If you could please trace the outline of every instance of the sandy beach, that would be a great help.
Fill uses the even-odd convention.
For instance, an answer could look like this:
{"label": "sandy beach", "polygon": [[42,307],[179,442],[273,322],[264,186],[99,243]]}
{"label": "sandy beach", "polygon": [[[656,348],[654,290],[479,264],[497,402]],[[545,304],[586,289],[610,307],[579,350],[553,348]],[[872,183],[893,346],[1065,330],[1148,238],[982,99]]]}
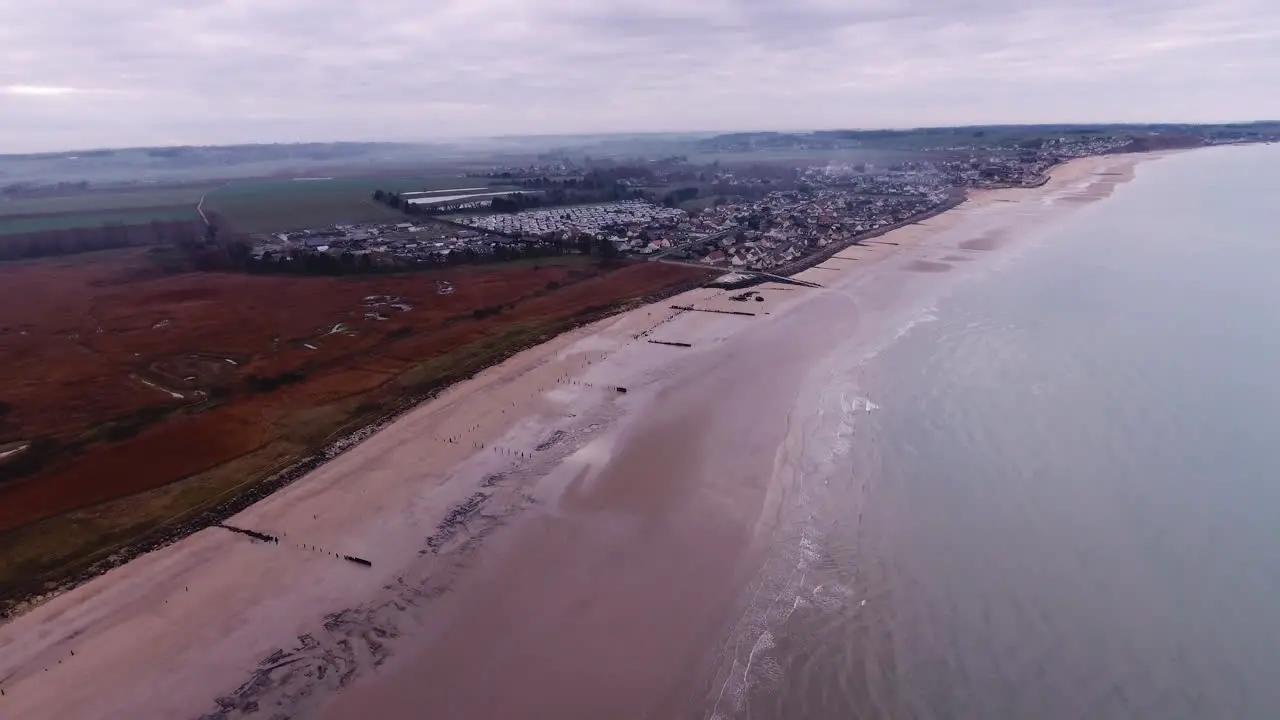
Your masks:
{"label": "sandy beach", "polygon": [[493,718],[703,717],[708,706],[731,718],[736,689],[729,662],[751,652],[730,631],[752,600],[746,594],[791,478],[804,472],[806,445],[798,419],[824,390],[823,362],[834,353],[873,353],[908,327],[952,284],[997,266],[1059,217],[1107,196],[1153,154],[1084,158],[1059,167],[1041,188],[980,191],[954,210],[846,250],[798,276],[821,289],[771,283],[754,288],[763,300],[735,301],[730,292],[704,288],[564,334],[456,386],[226,524],[279,539],[270,543],[214,526],[52,599],[0,627],[0,718],[442,717]]}

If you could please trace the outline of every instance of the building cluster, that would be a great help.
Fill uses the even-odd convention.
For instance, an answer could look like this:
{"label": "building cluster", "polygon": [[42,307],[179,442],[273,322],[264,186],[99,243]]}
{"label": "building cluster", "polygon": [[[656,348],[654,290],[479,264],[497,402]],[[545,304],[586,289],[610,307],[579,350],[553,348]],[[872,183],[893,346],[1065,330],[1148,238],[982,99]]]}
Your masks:
{"label": "building cluster", "polygon": [[[507,213],[457,214],[447,222],[431,220],[393,224],[352,225],[280,234],[262,240],[255,250],[256,258],[322,254],[374,263],[407,264],[464,262],[579,250],[593,252],[609,250],[640,257],[671,259],[745,271],[781,271],[834,245],[841,245],[937,210],[960,197],[962,189],[1036,185],[1043,182],[1052,167],[1065,159],[1116,151],[1128,140],[1105,136],[1097,139],[1044,139],[1034,147],[950,150],[945,154],[920,153],[915,158],[878,164],[865,162],[796,168],[771,168],[735,174],[713,167],[695,174],[716,195],[712,206],[689,212],[640,199],[540,208]],[[643,168],[635,183],[651,182],[657,174],[683,177],[696,171],[672,161]],[[491,170],[502,177],[520,177],[515,168]],[[573,168],[537,166],[523,169],[529,173]],[[621,176],[611,179],[620,187],[630,187],[631,179]]]}
{"label": "building cluster", "polygon": [[1058,138],[1045,140],[1036,148],[944,148],[945,154],[923,154],[915,159],[901,160],[883,165],[869,162],[852,165],[833,165],[805,169],[802,180],[822,185],[833,185],[861,192],[878,192],[877,188],[916,184],[923,187],[991,188],[1033,186],[1043,182],[1054,166],[1068,159],[1118,151],[1131,141],[1125,138],[1103,137],[1094,139],[1078,139]]}
{"label": "building cluster", "polygon": [[657,206],[637,200],[592,205],[534,210],[505,214],[496,214],[462,217],[456,221],[479,230],[511,236],[540,235],[564,231],[593,232],[612,227],[637,225],[647,227],[674,227],[687,215],[681,210]]}
{"label": "building cluster", "polygon": [[839,189],[819,189],[810,195],[793,192],[774,192],[761,201],[739,205],[720,206],[702,218],[724,229],[672,252],[671,256],[712,266],[762,271],[778,270],[831,246],[847,244],[864,235],[906,221],[940,207],[952,196],[944,189],[898,185],[890,192],[870,195]]}
{"label": "building cluster", "polygon": [[378,264],[413,264],[450,262],[461,258],[492,254],[495,246],[511,244],[511,239],[478,231],[435,222],[419,223],[404,222],[393,224],[357,224],[279,233],[258,237],[251,253],[257,260],[292,257],[309,254],[339,257],[350,255],[362,261]]}
{"label": "building cluster", "polygon": [[991,188],[1034,185],[1044,181],[1052,167],[1067,159],[1103,154],[1119,150],[1131,141],[1125,138],[1103,137],[1088,140],[1061,138],[1047,140],[1039,149],[998,154],[972,155],[968,158],[950,160],[934,163],[947,182],[955,186],[973,188]]}
{"label": "building cluster", "polygon": [[971,188],[994,188],[1016,186],[1031,186],[1043,182],[1047,177],[1047,172],[1057,162],[1051,159],[1039,157],[1027,158],[995,156],[979,159],[948,161],[937,163],[937,169],[950,184],[960,187]]}
{"label": "building cluster", "polygon": [[1041,148],[1039,153],[1055,156],[1059,158],[1075,158],[1116,152],[1133,142],[1129,137],[1106,136],[1097,138],[1081,139],[1071,139],[1063,137],[1047,140]]}
{"label": "building cluster", "polygon": [[641,257],[673,259],[719,267],[764,271],[780,269],[832,245],[852,242],[858,237],[913,218],[942,206],[953,195],[936,172],[905,171],[852,177],[837,173],[824,178],[812,175],[813,185],[802,189],[769,192],[762,200],[719,204],[695,214],[634,200],[596,205],[463,217],[455,221],[481,231],[529,242],[567,247],[584,238],[611,243],[619,253]]}

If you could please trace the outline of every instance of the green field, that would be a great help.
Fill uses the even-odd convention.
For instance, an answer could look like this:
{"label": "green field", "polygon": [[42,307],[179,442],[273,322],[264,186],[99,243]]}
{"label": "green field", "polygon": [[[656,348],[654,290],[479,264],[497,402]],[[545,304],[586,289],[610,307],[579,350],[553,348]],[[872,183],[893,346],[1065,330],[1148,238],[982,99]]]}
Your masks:
{"label": "green field", "polygon": [[87,228],[99,228],[106,224],[136,225],[159,221],[198,220],[196,206],[201,196],[213,186],[197,186],[193,185],[80,192],[57,196],[0,199],[0,235],[6,235]]}
{"label": "green field", "polygon": [[188,206],[174,207],[130,208],[118,210],[99,210],[79,212],[70,212],[30,217],[0,217],[0,236],[82,228],[98,228],[108,224],[138,225],[155,221],[199,220],[194,204]]}
{"label": "green field", "polygon": [[402,192],[438,190],[473,187],[489,187],[487,179],[451,175],[395,176],[322,180],[296,180],[289,178],[252,179],[217,185],[185,185],[82,192],[53,197],[0,199],[0,236],[34,232],[100,227],[105,224],[145,224],[152,221],[199,220],[196,205],[205,196],[204,210],[222,216],[238,232],[267,232],[321,227],[335,224],[404,221],[405,215],[370,199],[375,190]]}
{"label": "green field", "polygon": [[712,195],[697,198],[681,203],[678,207],[687,212],[693,210],[707,210],[715,207],[715,203],[716,199],[725,196]]}
{"label": "green field", "polygon": [[156,208],[168,208],[180,206],[194,207],[205,192],[215,186],[194,186],[174,187],[170,186],[151,189],[135,189],[112,191],[93,191],[60,196],[25,198],[10,198],[0,199],[0,218],[18,215],[52,214],[75,213],[104,210],[113,211],[129,209]]}
{"label": "green field", "polygon": [[330,180],[302,180],[280,179],[237,181],[211,192],[206,198],[205,209],[224,217],[236,231],[252,233],[302,229],[338,224],[376,222],[400,222],[406,220],[404,214],[370,199],[375,190],[402,192],[488,186],[485,179],[454,176],[412,177],[342,178]]}

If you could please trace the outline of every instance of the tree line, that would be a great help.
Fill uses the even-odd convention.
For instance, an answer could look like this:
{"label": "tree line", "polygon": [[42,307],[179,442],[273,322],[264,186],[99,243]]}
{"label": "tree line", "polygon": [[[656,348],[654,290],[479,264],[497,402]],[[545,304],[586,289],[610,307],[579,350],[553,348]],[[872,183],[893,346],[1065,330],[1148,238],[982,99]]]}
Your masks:
{"label": "tree line", "polygon": [[235,236],[224,240],[206,239],[190,244],[174,246],[184,261],[176,263],[171,261],[166,269],[173,271],[227,271],[257,274],[280,274],[330,276],[388,273],[445,268],[473,264],[492,264],[532,258],[554,257],[575,253],[598,257],[603,261],[613,261],[621,256],[616,246],[606,238],[584,235],[574,239],[562,239],[515,243],[496,243],[492,247],[480,249],[469,247],[446,253],[425,253],[412,259],[347,251],[335,253],[296,249],[280,253],[269,251],[255,257],[249,242]]}

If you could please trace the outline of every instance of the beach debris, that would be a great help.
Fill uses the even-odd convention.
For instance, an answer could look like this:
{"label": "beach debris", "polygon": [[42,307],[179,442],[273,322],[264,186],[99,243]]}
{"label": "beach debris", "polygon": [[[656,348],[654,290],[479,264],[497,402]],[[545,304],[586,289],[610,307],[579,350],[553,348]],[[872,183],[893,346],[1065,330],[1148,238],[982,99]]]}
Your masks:
{"label": "beach debris", "polygon": [[213,527],[219,527],[235,533],[243,534],[259,541],[277,544],[279,543],[279,537],[275,536],[222,523],[218,523]]}
{"label": "beach debris", "polygon": [[318,350],[318,347],[308,343],[303,343],[303,346],[306,348],[314,351]]}
{"label": "beach debris", "polygon": [[740,311],[720,310],[704,308],[697,308],[689,306],[682,306],[672,305],[671,308],[674,309],[686,311],[693,311],[713,313],[749,316],[755,316],[755,313]]}
{"label": "beach debris", "polygon": [[850,404],[850,410],[852,411],[865,410],[866,414],[882,408],[880,406],[869,399],[864,397],[856,397]]}
{"label": "beach debris", "polygon": [[677,347],[691,348],[693,346],[689,343],[679,342],[661,341],[649,339],[647,342],[654,344],[656,344]]}
{"label": "beach debris", "polygon": [[171,325],[171,321],[167,319],[158,322],[153,325],[151,329],[161,329],[167,327]]}
{"label": "beach debris", "polygon": [[444,295],[452,294],[457,291],[454,286],[447,281],[437,281],[437,294]]}

